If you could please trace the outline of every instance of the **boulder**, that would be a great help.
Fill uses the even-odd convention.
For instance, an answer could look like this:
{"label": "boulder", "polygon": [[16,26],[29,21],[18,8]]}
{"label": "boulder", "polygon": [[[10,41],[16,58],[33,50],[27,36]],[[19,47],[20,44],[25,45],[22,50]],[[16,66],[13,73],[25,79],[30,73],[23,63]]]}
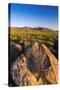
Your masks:
{"label": "boulder", "polygon": [[[53,84],[57,83],[54,72],[53,70],[54,70],[52,67],[49,55],[47,54],[45,48],[39,43],[36,42],[31,45],[25,45],[24,48],[24,53],[23,54],[19,54],[18,56],[12,64],[11,67],[11,75],[12,79],[15,83],[17,86],[23,86],[34,85],[49,84]],[[20,48],[18,45],[17,46]],[[17,51],[16,53],[18,54]]]}

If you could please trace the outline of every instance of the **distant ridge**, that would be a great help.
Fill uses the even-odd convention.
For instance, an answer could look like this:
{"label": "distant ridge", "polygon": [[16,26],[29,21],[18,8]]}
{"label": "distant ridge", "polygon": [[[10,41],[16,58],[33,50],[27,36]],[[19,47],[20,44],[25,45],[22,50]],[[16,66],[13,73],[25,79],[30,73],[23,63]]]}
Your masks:
{"label": "distant ridge", "polygon": [[59,31],[57,30],[56,30],[44,27],[30,27],[24,26],[26,27],[9,27],[9,29],[13,29],[17,30],[15,29],[20,30],[32,30],[45,31],[50,31],[48,32],[53,31]]}

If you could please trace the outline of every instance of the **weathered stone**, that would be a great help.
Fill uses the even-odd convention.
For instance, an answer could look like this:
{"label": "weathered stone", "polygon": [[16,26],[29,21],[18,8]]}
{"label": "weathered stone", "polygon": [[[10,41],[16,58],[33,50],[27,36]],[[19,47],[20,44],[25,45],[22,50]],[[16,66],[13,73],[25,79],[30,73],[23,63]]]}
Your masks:
{"label": "weathered stone", "polygon": [[14,62],[11,68],[11,71],[12,79],[15,81],[16,85],[20,86],[19,85],[21,86],[26,85],[38,85],[37,81],[34,75],[29,71],[27,67],[26,62],[27,58],[26,60],[25,56],[22,55],[21,57],[17,59],[15,63]]}
{"label": "weathered stone", "polygon": [[[54,71],[55,73],[55,69],[52,67],[57,64],[57,61],[52,62],[54,61],[51,59],[55,59],[53,55],[52,54],[51,52],[52,58],[51,57],[48,53],[50,53],[50,51],[45,49],[45,48],[47,48],[42,45],[36,42],[31,46],[29,45],[24,46],[24,53],[19,55],[12,64],[11,67],[11,76],[16,85],[20,86],[35,85],[48,84],[52,84],[57,83],[57,80]],[[56,70],[57,72],[57,67]]]}

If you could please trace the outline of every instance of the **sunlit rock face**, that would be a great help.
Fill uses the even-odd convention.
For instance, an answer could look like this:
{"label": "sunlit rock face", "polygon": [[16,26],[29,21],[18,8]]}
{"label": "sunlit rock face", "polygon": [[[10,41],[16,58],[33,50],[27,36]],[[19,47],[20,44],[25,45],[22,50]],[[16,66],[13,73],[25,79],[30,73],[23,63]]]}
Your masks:
{"label": "sunlit rock face", "polygon": [[36,42],[31,46],[33,47],[28,47],[25,53],[26,56],[28,60],[29,65],[31,69],[34,68],[35,68],[35,71],[40,73],[40,71],[44,71],[48,69],[51,65],[48,57],[45,52],[45,51],[41,45]]}
{"label": "sunlit rock face", "polygon": [[56,82],[53,70],[52,69],[49,58],[46,53],[44,49],[41,44],[40,44],[36,42],[31,45],[25,45],[24,48],[24,53],[19,55],[12,65],[11,66],[11,76],[13,80],[17,86],[21,86],[36,85],[47,84],[51,84],[56,83]]}
{"label": "sunlit rock face", "polygon": [[17,59],[15,63],[13,63],[11,70],[11,74],[14,81],[15,81],[16,85],[21,86],[22,86],[25,85],[23,86],[30,85],[38,85],[37,81],[34,75],[28,70],[26,60],[27,62],[27,60],[23,54],[21,57]]}

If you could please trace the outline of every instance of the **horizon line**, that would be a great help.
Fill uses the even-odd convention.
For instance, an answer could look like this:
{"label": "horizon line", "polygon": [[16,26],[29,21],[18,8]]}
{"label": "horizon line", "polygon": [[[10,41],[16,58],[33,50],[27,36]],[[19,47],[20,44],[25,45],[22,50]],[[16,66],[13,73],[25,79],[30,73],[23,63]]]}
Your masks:
{"label": "horizon line", "polygon": [[37,26],[33,27],[35,26],[9,26],[7,27],[16,28],[41,28],[45,29],[43,28],[53,30],[55,31],[58,31],[58,29],[55,29],[48,27]]}

